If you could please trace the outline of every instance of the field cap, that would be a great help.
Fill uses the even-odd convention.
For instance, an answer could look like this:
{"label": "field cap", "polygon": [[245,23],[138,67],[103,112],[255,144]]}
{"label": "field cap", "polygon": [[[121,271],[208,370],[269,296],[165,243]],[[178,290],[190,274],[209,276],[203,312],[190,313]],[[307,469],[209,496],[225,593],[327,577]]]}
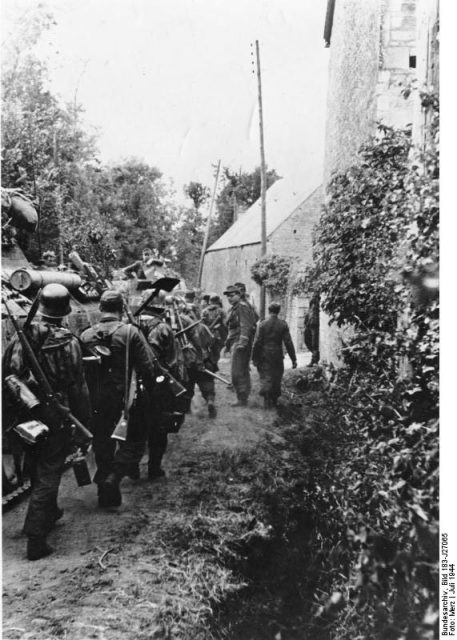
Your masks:
{"label": "field cap", "polygon": [[234,293],[240,295],[241,292],[240,291],[238,287],[234,285],[229,285],[225,291],[223,293],[224,295],[228,295]]}

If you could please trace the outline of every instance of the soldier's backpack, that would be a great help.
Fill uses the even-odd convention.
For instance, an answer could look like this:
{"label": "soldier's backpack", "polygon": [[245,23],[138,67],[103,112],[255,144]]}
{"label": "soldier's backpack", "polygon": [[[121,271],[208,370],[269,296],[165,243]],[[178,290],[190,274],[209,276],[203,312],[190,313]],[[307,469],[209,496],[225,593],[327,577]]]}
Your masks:
{"label": "soldier's backpack", "polygon": [[101,323],[92,327],[92,332],[88,341],[83,343],[85,352],[83,359],[85,375],[88,386],[92,404],[94,408],[98,408],[100,400],[101,389],[108,379],[110,374],[112,356],[111,347],[113,337],[115,333],[125,323],[119,322]]}

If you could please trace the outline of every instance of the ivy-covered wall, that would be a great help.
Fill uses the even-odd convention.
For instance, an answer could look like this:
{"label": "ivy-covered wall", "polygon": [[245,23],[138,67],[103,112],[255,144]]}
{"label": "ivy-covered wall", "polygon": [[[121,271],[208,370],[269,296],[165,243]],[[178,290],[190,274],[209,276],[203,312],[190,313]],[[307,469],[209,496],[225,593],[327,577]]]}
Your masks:
{"label": "ivy-covered wall", "polygon": [[[305,265],[312,265],[312,246],[313,230],[320,217],[323,199],[323,188],[319,185],[291,214],[269,237],[267,243],[267,253],[292,257],[297,259]],[[258,308],[260,304],[260,288],[252,279],[251,268],[260,257],[260,243],[206,252],[202,280],[202,288],[206,291],[214,291],[221,294],[226,285],[239,281],[246,283],[248,289]],[[302,324],[302,318],[298,317],[297,308],[293,305],[285,285],[283,293],[283,313],[290,327],[292,338],[297,345],[301,345]]]}
{"label": "ivy-covered wall", "polygon": [[[405,99],[402,89],[416,77],[416,71],[413,67],[417,41],[416,21],[417,1],[393,0],[342,0],[336,3],[330,49],[329,78],[327,109],[326,144],[324,168],[325,194],[333,172],[342,172],[354,163],[360,147],[375,133],[377,121],[381,121],[386,125],[401,128],[412,122],[415,102],[414,93]],[[327,314],[321,313],[321,360],[336,364],[340,363],[339,353],[342,342],[346,340],[352,331],[347,327],[330,327]]]}

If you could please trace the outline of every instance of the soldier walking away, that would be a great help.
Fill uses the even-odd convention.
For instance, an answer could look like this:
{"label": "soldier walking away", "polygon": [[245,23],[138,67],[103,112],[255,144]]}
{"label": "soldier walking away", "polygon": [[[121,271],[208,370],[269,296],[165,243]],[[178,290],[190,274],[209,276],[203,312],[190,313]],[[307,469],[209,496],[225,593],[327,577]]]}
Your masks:
{"label": "soldier walking away", "polygon": [[284,371],[283,350],[284,345],[291,360],[293,369],[297,367],[296,354],[287,323],[278,317],[281,306],[277,303],[271,303],[268,308],[269,318],[261,322],[258,328],[254,342],[252,356],[253,363],[257,367],[260,378],[260,393],[264,398],[264,408],[269,409],[275,406],[281,393],[281,382]]}
{"label": "soldier walking away", "polygon": [[[148,417],[148,448],[149,452],[148,467],[148,480],[154,480],[165,475],[161,465],[168,443],[168,418],[180,407],[176,407],[176,399],[165,379],[160,384],[156,384],[151,397],[151,410]],[[164,367],[178,380],[181,376],[180,350],[171,327],[165,318],[166,308],[162,305],[156,304],[146,306],[146,313],[139,317],[141,327],[149,345],[160,364]],[[185,417],[182,413],[182,422]]]}
{"label": "soldier walking away", "polygon": [[237,395],[237,401],[233,406],[247,406],[247,403],[251,387],[249,365],[253,337],[255,330],[255,323],[254,316],[251,309],[241,298],[241,292],[239,288],[231,284],[224,292],[231,306],[227,319],[228,336],[225,345],[227,350],[231,351],[231,369],[232,383]]}
{"label": "soldier walking away", "polygon": [[[98,486],[99,505],[103,507],[120,506],[122,499],[119,485],[122,478],[127,475],[137,476],[138,464],[142,457],[147,436],[147,413],[149,409],[149,398],[153,391],[157,374],[152,354],[142,333],[136,326],[129,325],[122,320],[123,308],[123,297],[118,291],[109,290],[104,292],[100,300],[100,310],[102,314],[100,322],[83,332],[80,339],[88,352],[99,357],[100,363],[90,377],[89,387],[93,405],[92,429],[94,436],[93,446],[97,467],[94,481]],[[136,403],[136,410],[129,421],[126,442],[120,442],[116,451],[116,442],[111,436],[120,418],[125,405],[126,381],[127,357],[128,361],[127,379],[131,381],[133,369],[139,381],[137,387],[140,391]]]}
{"label": "soldier walking away", "polygon": [[200,307],[201,311],[202,311],[208,307],[210,303],[210,294],[202,294],[200,300]]}
{"label": "soldier walking away", "polygon": [[320,297],[318,293],[314,293],[310,300],[309,307],[304,319],[304,341],[307,348],[311,351],[312,357],[310,364],[318,364],[320,359],[319,346],[319,315]]}
{"label": "soldier walking away", "polygon": [[[61,413],[56,412],[45,392],[39,385],[31,369],[30,355],[25,352],[21,341],[16,334],[6,349],[3,360],[3,376],[15,375],[25,384],[40,403],[38,407],[38,417],[49,429],[47,437],[28,447],[27,456],[31,471],[32,491],[25,520],[24,531],[28,538],[27,555],[28,560],[37,560],[50,554],[52,550],[46,542],[46,537],[57,521],[63,514],[57,503],[59,487],[66,457],[72,447],[72,432]],[[48,284],[42,289],[38,309],[41,319],[32,323],[25,333],[39,366],[43,371],[50,386],[62,405],[68,409],[80,422],[87,424],[90,416],[89,393],[84,376],[81,349],[78,339],[67,329],[62,326],[62,319],[71,312],[70,295],[67,289],[59,284]]]}
{"label": "soldier walking away", "polygon": [[227,328],[225,322],[225,315],[220,297],[216,294],[211,294],[209,298],[209,305],[203,309],[202,316],[202,321],[209,329],[213,335],[213,340],[211,349],[213,354],[213,359],[215,363],[217,372],[221,351],[225,344],[227,337]]}
{"label": "soldier walking away", "polygon": [[213,348],[214,339],[212,333],[205,324],[200,323],[190,328],[191,324],[196,323],[190,311],[189,315],[181,314],[181,318],[184,328],[189,327],[185,334],[189,344],[187,348],[184,345],[184,353],[186,360],[187,380],[186,382],[187,394],[191,401],[194,394],[195,385],[197,384],[203,397],[207,403],[209,417],[214,419],[217,415],[217,410],[215,404],[215,385],[214,378],[209,374],[205,370],[215,373],[218,369]]}
{"label": "soldier walking away", "polygon": [[196,293],[194,290],[190,290],[185,293],[184,298],[187,309],[193,317],[193,320],[199,320],[201,317],[201,310],[199,305],[196,299]]}

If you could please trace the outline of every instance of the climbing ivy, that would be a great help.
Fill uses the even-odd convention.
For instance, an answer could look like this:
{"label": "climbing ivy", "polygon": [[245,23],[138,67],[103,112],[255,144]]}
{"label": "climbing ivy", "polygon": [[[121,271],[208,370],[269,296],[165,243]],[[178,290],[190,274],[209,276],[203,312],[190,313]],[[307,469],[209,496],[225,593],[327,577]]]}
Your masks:
{"label": "climbing ivy", "polygon": [[251,269],[252,279],[260,286],[264,285],[271,294],[280,294],[285,293],[288,285],[291,266],[291,258],[275,254],[270,254],[259,259],[252,265]]}
{"label": "climbing ivy", "polygon": [[439,121],[437,96],[422,96],[422,103],[428,111],[424,146],[419,150],[412,143],[410,131],[379,126],[376,136],[362,147],[355,164],[332,178],[314,246],[314,264],[305,279],[321,291],[322,306],[333,325],[353,327],[353,336],[342,345],[343,369],[332,374],[326,403],[332,417],[321,428],[342,438],[341,448],[322,469],[322,483],[328,482],[332,491],[306,496],[319,515],[328,557],[341,557],[344,569],[335,577],[322,597],[319,612],[330,626],[329,638],[433,638],[436,631],[438,588],[438,378],[439,301],[438,296],[439,222]]}

